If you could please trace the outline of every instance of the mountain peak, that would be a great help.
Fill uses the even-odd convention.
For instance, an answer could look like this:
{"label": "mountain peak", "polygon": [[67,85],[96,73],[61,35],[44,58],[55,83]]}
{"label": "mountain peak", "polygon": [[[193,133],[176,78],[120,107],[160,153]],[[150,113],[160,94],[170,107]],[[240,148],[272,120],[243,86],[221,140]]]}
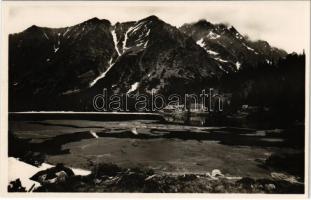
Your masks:
{"label": "mountain peak", "polygon": [[234,26],[230,26],[228,29],[234,32],[238,32]]}
{"label": "mountain peak", "polygon": [[39,26],[33,25],[31,26],[30,27],[25,30],[27,31],[37,31],[41,28]]}
{"label": "mountain peak", "polygon": [[111,25],[110,21],[105,19],[100,19],[96,17],[92,18],[82,23],[83,24],[98,24],[102,23],[106,24]]}
{"label": "mountain peak", "polygon": [[85,22],[98,22],[102,21],[98,18],[96,17],[94,17],[90,19]]}
{"label": "mountain peak", "polygon": [[143,19],[144,20],[153,21],[157,21],[160,19],[156,16],[154,15],[150,15],[152,16],[149,16]]}
{"label": "mountain peak", "polygon": [[200,20],[199,21],[195,23],[195,25],[203,27],[210,27],[214,25],[208,21],[204,19],[202,19]]}
{"label": "mountain peak", "polygon": [[[172,93],[183,94],[193,89],[197,91],[204,87],[213,86],[223,76],[250,68],[258,68],[260,63],[265,63],[270,65],[287,53],[270,47],[267,42],[251,42],[239,34],[235,33],[235,28],[226,24],[213,24],[203,19],[193,23],[189,23],[177,28],[160,19],[155,14],[140,20],[123,22],[113,25],[107,20],[95,17],[70,27],[58,28],[39,27],[35,25],[28,28],[27,32],[10,35],[9,41],[10,83],[10,94],[17,95],[15,99],[25,97],[26,102],[35,102],[29,106],[23,103],[17,108],[33,110],[39,105],[40,109],[45,108],[49,110],[53,109],[92,109],[92,103],[88,98],[97,94],[104,88],[109,88],[110,94],[137,92],[152,94],[152,91],[167,94]],[[72,104],[71,98],[78,98],[77,104]],[[47,104],[40,104],[36,102],[50,102],[54,101],[53,105]],[[49,101],[45,101],[47,97]]]}

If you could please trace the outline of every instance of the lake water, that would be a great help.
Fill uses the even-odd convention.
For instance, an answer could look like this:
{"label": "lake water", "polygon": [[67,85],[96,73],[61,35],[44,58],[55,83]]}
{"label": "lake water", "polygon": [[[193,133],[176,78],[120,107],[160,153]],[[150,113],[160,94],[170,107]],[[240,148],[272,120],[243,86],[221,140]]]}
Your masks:
{"label": "lake water", "polygon": [[26,139],[28,147],[31,151],[38,152],[46,155],[46,162],[52,164],[63,163],[74,168],[89,169],[100,163],[113,163],[123,167],[141,167],[153,169],[159,173],[170,173],[174,174],[197,173],[204,174],[218,168],[224,174],[232,176],[268,177],[275,170],[261,167],[265,160],[273,154],[290,153],[297,153],[302,152],[304,148],[299,148],[299,144],[293,144],[287,136],[289,131],[282,129],[257,129],[237,127],[226,127],[196,126],[167,123],[157,117],[141,116],[126,120],[114,118],[109,121],[109,116],[103,117],[64,117],[60,116],[48,119],[52,117],[34,117],[28,116],[10,118],[9,125],[10,133],[20,139]]}

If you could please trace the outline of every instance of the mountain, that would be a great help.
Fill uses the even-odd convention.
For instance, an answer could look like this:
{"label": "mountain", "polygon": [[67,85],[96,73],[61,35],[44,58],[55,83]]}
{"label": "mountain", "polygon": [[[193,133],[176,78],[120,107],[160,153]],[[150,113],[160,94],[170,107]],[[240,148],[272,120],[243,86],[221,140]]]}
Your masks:
{"label": "mountain", "polygon": [[10,82],[14,85],[33,94],[44,95],[59,94],[69,92],[70,90],[77,91],[82,88],[88,86],[89,82],[93,80],[98,71],[102,71],[108,68],[110,59],[114,51],[114,46],[112,42],[112,36],[110,33],[110,22],[106,20],[100,20],[95,18],[72,27],[56,29],[44,28],[33,26],[21,33],[10,35],[9,60]]}
{"label": "mountain", "polygon": [[74,26],[56,29],[32,26],[20,33],[9,35],[9,94],[10,110],[85,110],[92,111],[92,99],[97,94],[102,93],[103,88],[107,88],[110,94],[142,93],[146,94],[157,93],[165,95],[174,93],[181,94],[188,92],[195,92],[207,87],[217,87],[222,76],[236,72],[242,69],[258,67],[258,64],[264,62],[270,64],[285,56],[286,52],[270,46],[267,42],[261,41],[253,42],[242,36],[235,28],[220,24],[215,25],[203,20],[192,24],[186,24],[179,28],[170,25],[155,16],[150,16],[141,20],[136,21],[112,24],[107,20],[102,20],[94,18]]}
{"label": "mountain", "polygon": [[[101,88],[109,86],[115,86],[114,91],[117,93],[127,93],[134,89],[141,92],[149,93],[153,92],[166,93],[176,92],[176,84],[180,84],[180,89],[188,88],[192,84],[206,80],[214,76],[219,76],[223,73],[219,70],[217,61],[209,57],[209,55],[189,37],[181,32],[176,28],[166,23],[154,16],[129,24],[118,24],[115,26],[116,30],[126,30],[116,35],[117,45],[116,50],[118,54],[113,60],[113,65],[97,83],[95,87]],[[127,29],[122,27],[128,26]]]}
{"label": "mountain", "polygon": [[268,42],[264,41],[251,41],[246,37],[242,35],[232,26],[228,26],[224,24],[213,24],[205,20],[201,20],[196,23],[188,24],[183,25],[180,29],[181,31],[194,39],[198,45],[205,49],[206,52],[213,58],[220,62],[220,68],[225,72],[234,72],[244,67],[248,67],[256,68],[259,63],[266,63],[271,64],[274,62],[278,62],[279,58],[285,57],[287,54],[285,51],[277,48],[271,47]]}

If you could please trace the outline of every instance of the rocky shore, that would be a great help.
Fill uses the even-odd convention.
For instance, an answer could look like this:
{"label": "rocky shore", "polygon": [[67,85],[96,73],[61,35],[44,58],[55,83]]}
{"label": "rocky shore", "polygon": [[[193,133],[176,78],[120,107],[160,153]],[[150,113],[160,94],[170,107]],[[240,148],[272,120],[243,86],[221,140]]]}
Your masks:
{"label": "rocky shore", "polygon": [[[121,168],[113,164],[100,164],[94,167],[90,175],[77,175],[71,169],[59,164],[59,165],[40,171],[33,175],[30,179],[39,183],[36,187],[30,189],[34,192],[127,192],[150,193],[174,193],[178,192],[183,193],[295,193],[304,193],[304,184],[283,174],[272,174],[272,179],[255,179],[248,177],[229,177],[222,174],[221,171],[216,169],[209,173],[203,174],[185,174],[181,175],[165,174],[159,174],[150,169],[130,168]],[[8,192],[27,192],[26,188],[22,186],[21,181],[19,179],[11,181],[8,187]]]}

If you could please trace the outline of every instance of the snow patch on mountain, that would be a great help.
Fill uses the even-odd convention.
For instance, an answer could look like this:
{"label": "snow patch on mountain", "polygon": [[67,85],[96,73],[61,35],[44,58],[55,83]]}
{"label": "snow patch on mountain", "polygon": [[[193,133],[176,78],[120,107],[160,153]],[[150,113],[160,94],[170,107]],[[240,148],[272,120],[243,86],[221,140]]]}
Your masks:
{"label": "snow patch on mountain", "polygon": [[122,47],[122,53],[124,53],[127,48],[126,47],[127,42],[128,38],[128,34],[132,31],[134,27],[129,27],[129,29],[125,32],[124,39]]}
{"label": "snow patch on mountain", "polygon": [[59,49],[59,47],[56,47],[54,44],[53,46],[53,50],[55,54]]}
{"label": "snow patch on mountain", "polygon": [[218,65],[220,69],[226,73],[230,73],[224,69],[221,65]]}
{"label": "snow patch on mountain", "polygon": [[132,47],[127,46],[127,42],[130,36],[136,35],[137,37],[137,34],[138,30],[140,34],[139,34],[137,39],[135,41],[136,44],[133,46],[146,48],[148,44],[148,37],[150,33],[150,29],[147,26],[148,23],[146,21],[140,22],[132,27],[129,28],[126,32],[124,38],[122,50],[123,53],[128,49]]}
{"label": "snow patch on mountain", "polygon": [[267,59],[266,60],[267,65],[268,64],[272,64],[272,61],[271,61]]}
{"label": "snow patch on mountain", "polygon": [[202,38],[195,43],[197,44],[203,48],[204,48],[206,52],[212,55],[218,55],[218,53],[212,50],[206,48],[205,43],[203,38]]}
{"label": "snow patch on mountain", "polygon": [[127,92],[127,94],[135,91],[135,89],[136,91],[139,85],[139,82],[135,82],[135,83],[131,85],[131,87]]}
{"label": "snow patch on mountain", "polygon": [[251,51],[256,51],[254,49],[248,46],[244,43],[243,42],[243,46],[247,48],[247,49]]}
{"label": "snow patch on mountain", "polygon": [[146,34],[146,36],[149,36],[150,32],[150,30],[149,28]]}
{"label": "snow patch on mountain", "polygon": [[217,55],[220,54],[216,52],[211,50],[206,50],[207,52],[208,53],[212,55]]}
{"label": "snow patch on mountain", "polygon": [[63,36],[67,36],[66,35],[70,30],[70,28],[67,28],[65,32],[64,32],[62,36],[65,37]]}
{"label": "snow patch on mountain", "polygon": [[122,53],[120,53],[117,45],[118,43],[117,36],[115,30],[112,30],[111,33],[113,37],[114,46],[116,51],[119,57],[121,54]]}
{"label": "snow patch on mountain", "polygon": [[141,27],[147,23],[146,21],[143,21],[139,23],[133,27],[130,31],[132,33],[133,33],[139,29]]}
{"label": "snow patch on mountain", "polygon": [[236,33],[235,36],[237,39],[242,40],[243,39],[242,35],[241,35],[238,33]]}
{"label": "snow patch on mountain", "polygon": [[235,64],[238,71],[240,69],[241,65],[241,63],[237,61]]}
{"label": "snow patch on mountain", "polygon": [[95,85],[97,81],[105,77],[106,75],[109,71],[114,65],[114,63],[112,63],[112,57],[109,62],[109,66],[106,71],[105,71],[102,73],[89,84],[89,87],[91,87]]}
{"label": "snow patch on mountain", "polygon": [[225,60],[224,60],[220,58],[217,57],[213,59],[215,59],[215,60],[226,63],[229,61]]}
{"label": "snow patch on mountain", "polygon": [[74,89],[72,90],[68,90],[62,93],[62,95],[73,94],[71,93],[76,93],[80,92],[80,89]]}
{"label": "snow patch on mountain", "polygon": [[205,46],[204,39],[202,38],[195,43],[202,47],[204,48]]}
{"label": "snow patch on mountain", "polygon": [[146,48],[148,44],[149,41],[148,41],[144,44],[144,48]]}
{"label": "snow patch on mountain", "polygon": [[49,40],[49,38],[45,32],[43,32],[43,34],[45,37],[45,38]]}
{"label": "snow patch on mountain", "polygon": [[216,39],[220,37],[221,36],[217,34],[212,31],[211,30],[207,36],[207,38],[212,39]]}

